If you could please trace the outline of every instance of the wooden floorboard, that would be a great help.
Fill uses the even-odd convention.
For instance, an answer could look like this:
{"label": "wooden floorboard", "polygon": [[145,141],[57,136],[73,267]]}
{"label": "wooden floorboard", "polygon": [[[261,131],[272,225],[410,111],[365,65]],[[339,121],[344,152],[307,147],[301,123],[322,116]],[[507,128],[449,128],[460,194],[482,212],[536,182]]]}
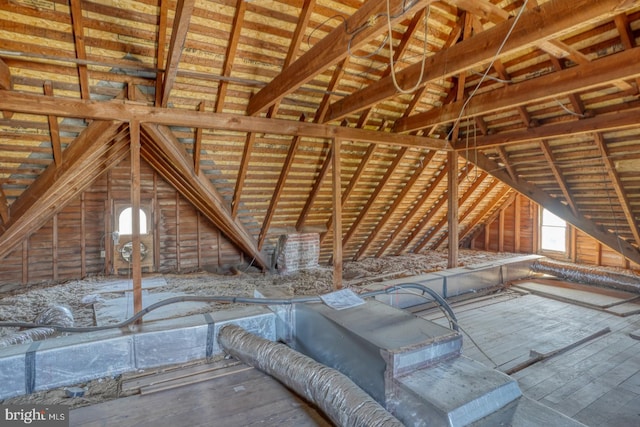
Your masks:
{"label": "wooden floorboard", "polygon": [[[640,315],[621,317],[604,311],[536,295],[526,293],[514,298],[512,293],[507,296],[466,302],[454,308],[459,322],[488,356],[500,365],[502,370],[528,359],[530,350],[545,353],[562,347],[609,326],[610,332],[549,359],[534,364],[512,375],[518,382],[525,395],[578,420],[589,426],[640,426],[640,341],[631,337],[640,328]],[[491,367],[490,362],[469,339],[463,339],[463,354]],[[423,316],[445,326],[448,322],[440,313],[429,311]]]}
{"label": "wooden floorboard", "polygon": [[169,427],[188,426],[213,426],[228,427],[261,425],[266,426],[331,426],[332,424],[320,415],[317,411],[272,378],[254,369],[249,369],[207,381],[166,390],[147,395],[135,395],[73,410],[70,414],[70,425],[88,427],[107,426],[130,427],[137,426]]}

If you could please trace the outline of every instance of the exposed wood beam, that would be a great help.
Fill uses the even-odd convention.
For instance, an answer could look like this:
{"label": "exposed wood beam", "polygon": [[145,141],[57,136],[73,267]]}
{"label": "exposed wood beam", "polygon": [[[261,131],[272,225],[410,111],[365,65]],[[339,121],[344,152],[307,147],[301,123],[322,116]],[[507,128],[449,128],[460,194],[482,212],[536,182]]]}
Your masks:
{"label": "exposed wood beam", "polygon": [[[155,60],[156,69],[160,70],[165,67],[165,55],[166,41],[168,8],[169,2],[168,0],[160,0],[159,20],[158,25],[157,37],[156,56]],[[156,71],[155,96],[155,107],[162,107],[163,78],[164,74],[163,71]]]}
{"label": "exposed wood beam", "polygon": [[238,171],[238,176],[236,180],[236,185],[235,185],[233,198],[231,204],[231,210],[232,218],[236,218],[239,210],[242,192],[243,192],[245,179],[247,174],[249,161],[253,150],[253,145],[255,144],[256,134],[255,132],[250,132],[246,135],[243,152]]}
{"label": "exposed wood beam", "polygon": [[[60,167],[62,163],[62,151],[60,138],[59,131],[59,126],[57,121],[57,117],[53,115],[49,115],[48,118],[49,129],[52,147],[52,152],[55,163],[57,167]],[[43,86],[45,95],[49,96],[53,96],[53,87],[51,81],[46,81]]]}
{"label": "exposed wood beam", "polygon": [[323,182],[331,165],[333,157],[333,145],[331,145],[315,180],[310,193],[296,223],[296,230],[302,230],[306,221],[308,215],[317,197]]}
{"label": "exposed wood beam", "polygon": [[613,186],[620,204],[623,210],[626,219],[636,244],[640,247],[640,233],[638,227],[638,223],[628,196],[624,188],[624,185],[616,169],[614,162],[611,158],[611,154],[602,134],[599,131],[594,134],[594,140],[600,152],[611,183]]}
{"label": "exposed wood beam", "polygon": [[[84,41],[84,29],[82,13],[82,0],[70,0],[70,9],[76,53],[76,58],[82,60],[86,60],[86,51]],[[82,64],[78,64],[79,82],[82,99],[86,100],[90,99],[90,90],[87,65]]]}
{"label": "exposed wood beam", "polygon": [[[531,200],[545,207],[545,208],[587,234],[619,253],[633,262],[640,263],[640,251],[625,240],[614,234],[607,231],[597,224],[581,215],[574,215],[570,208],[560,202],[560,200],[553,198],[537,187],[524,181],[514,182],[497,164],[482,153],[471,153],[466,160],[473,162],[479,167]],[[465,156],[465,152],[461,151],[460,155]]]}
{"label": "exposed wood beam", "polygon": [[141,165],[140,154],[141,143],[140,136],[140,123],[136,121],[129,122],[130,138],[130,156],[131,188],[132,226],[132,246],[131,262],[133,294],[133,303],[134,313],[142,312],[142,277],[141,256],[140,243],[141,245],[140,232],[140,206],[141,174],[140,169]]}
{"label": "exposed wood beam", "polygon": [[421,159],[420,164],[414,170],[409,180],[403,187],[402,191],[397,196],[390,207],[387,210],[374,229],[360,247],[355,258],[356,261],[360,260],[380,232],[387,224],[389,220],[398,207],[402,202],[413,187],[431,161],[437,152],[433,151],[428,152],[423,159]]}
{"label": "exposed wood beam", "polygon": [[325,119],[330,103],[331,97],[331,93],[336,87],[338,83],[342,78],[344,74],[347,65],[349,61],[349,56],[338,63],[332,74],[331,80],[328,85],[326,93],[323,96],[315,115],[314,120],[315,123],[324,123]]}
{"label": "exposed wood beam", "polygon": [[456,152],[447,152],[447,163],[449,164],[447,200],[448,210],[446,218],[448,225],[448,268],[456,268],[458,265],[458,252],[459,206],[465,201],[458,201],[458,184],[456,179],[458,175],[458,156]]}
{"label": "exposed wood beam", "polygon": [[[196,174],[200,174],[200,169],[201,149],[202,141],[203,129],[197,126],[195,137],[193,150],[193,154],[194,170]],[[198,106],[198,111],[202,112],[205,111],[205,101],[201,101]]]}
{"label": "exposed wood beam", "polygon": [[499,156],[507,171],[509,175],[513,181],[518,181],[518,178],[516,173],[510,162],[509,157],[508,159],[508,154],[503,146],[500,146],[496,148],[498,148],[498,152]]}
{"label": "exposed wood beam", "polygon": [[[428,218],[423,218],[412,234],[411,239],[407,241],[407,245],[419,235],[424,229],[433,216],[443,207],[445,203],[449,204],[448,188],[452,186],[449,182],[450,173],[447,173],[447,191],[439,201],[432,208],[429,213]],[[448,211],[435,226],[429,229],[425,235],[421,236],[419,243],[410,252],[417,253],[420,251],[430,242],[431,238],[437,234],[449,221]],[[468,176],[470,167],[466,167],[458,176],[455,180],[451,183],[457,187]]]}
{"label": "exposed wood beam", "polygon": [[557,71],[537,78],[526,80],[520,83],[508,85],[501,89],[477,95],[470,100],[462,112],[463,100],[442,107],[395,121],[394,131],[403,132],[415,130],[454,121],[459,117],[463,118],[472,117],[479,114],[486,114],[567,95],[574,92],[611,84],[615,81],[640,76],[640,71],[634,62],[640,54],[640,47],[618,53],[586,64]]}
{"label": "exposed wood beam", "polygon": [[52,162],[10,207],[9,221],[5,225],[5,230],[0,236],[0,259],[4,258],[21,242],[47,222],[55,213],[62,209],[106,170],[126,155],[128,151],[128,132],[123,131],[119,136],[120,123],[115,121],[95,121],[91,123],[65,150],[66,156],[60,168]]}
{"label": "exposed wood beam", "polygon": [[8,202],[6,196],[2,187],[2,183],[0,181],[0,219],[2,219],[2,226],[0,226],[0,232],[2,232],[6,224],[9,223],[10,218]]}
{"label": "exposed wood beam", "polygon": [[632,31],[630,27],[629,21],[626,14],[620,14],[615,16],[614,21],[617,29],[620,36],[621,42],[625,49],[629,50],[635,47],[635,38]]}
{"label": "exposed wood beam", "polygon": [[[475,218],[471,222],[460,235],[460,241],[466,238],[485,217],[488,213],[492,211],[511,190],[510,186],[503,185],[501,190],[491,200],[485,208],[481,212],[476,214]],[[478,205],[489,197],[491,192],[500,184],[500,181],[496,179],[481,193],[468,211],[469,213],[473,212]],[[484,251],[488,250],[490,238],[490,228],[493,218],[484,221],[485,238],[484,247]]]}
{"label": "exposed wood beam", "polygon": [[[268,233],[271,222],[283,191],[286,180],[291,168],[301,138],[298,136],[294,136],[290,145],[275,188],[269,204],[262,226],[258,240],[258,249],[262,251],[263,244]],[[304,113],[300,118],[300,121],[305,121]]]}
{"label": "exposed wood beam", "polygon": [[142,153],[145,159],[162,175],[164,179],[173,184],[178,191],[198,209],[236,245],[249,256],[254,257],[257,264],[263,268],[269,268],[269,264],[260,252],[254,239],[239,221],[233,219],[223,198],[202,171],[196,176],[191,159],[183,146],[175,137],[168,127],[148,124],[142,124],[142,130],[147,137],[142,147]]}
{"label": "exposed wood beam", "polygon": [[461,9],[465,10],[478,17],[487,21],[497,24],[509,19],[510,15],[508,12],[493,4],[486,0],[449,0],[449,2]]}
{"label": "exposed wood beam", "polygon": [[[504,56],[537,43],[566,33],[573,29],[598,20],[602,20],[635,7],[635,2],[620,3],[620,0],[577,0],[570,2],[563,0],[551,0],[533,9],[524,12],[515,28],[503,47],[500,56]],[[512,21],[504,21],[489,29],[439,52],[428,58],[423,76],[422,83],[459,74],[477,67],[486,66],[495,55],[501,42],[505,39],[512,25]],[[385,77],[331,105],[328,120],[335,120],[378,103],[397,94],[391,78]],[[396,78],[401,85],[405,82],[416,82],[421,72],[421,63],[419,62],[398,72]]]}
{"label": "exposed wood beam", "polygon": [[177,73],[180,60],[182,54],[188,31],[191,17],[195,4],[195,0],[177,0],[176,9],[166,65],[163,81],[162,91],[161,106],[166,107],[168,103],[169,96],[174,84]]}
{"label": "exposed wood beam", "polygon": [[[247,0],[237,0],[236,4],[235,13],[231,27],[231,32],[229,38],[222,70],[222,76],[229,77],[231,73],[236,54],[241,31],[243,27],[245,13],[247,4]],[[224,103],[228,85],[228,81],[224,80],[221,80],[218,85],[217,98],[215,109],[216,112],[223,112]]]}
{"label": "exposed wood beam", "polygon": [[357,217],[345,235],[342,241],[343,249],[347,246],[349,242],[359,227],[362,221],[367,215],[381,191],[382,191],[400,163],[403,159],[408,149],[406,147],[402,147],[397,153],[393,161],[381,179],[371,195],[369,197],[366,203],[361,209]]}
{"label": "exposed wood beam", "polygon": [[128,104],[116,101],[106,101],[102,102],[77,100],[68,98],[50,97],[9,91],[3,93],[0,99],[0,110],[5,110],[35,114],[103,120],[117,120],[125,122],[138,119],[141,123],[153,123],[163,125],[225,130],[274,134],[295,136],[295,135],[329,139],[336,137],[345,140],[391,145],[442,150],[450,148],[448,142],[440,139],[347,127],[269,118],[239,116],[233,114],[191,111],[182,109],[162,108],[151,107],[137,104]]}
{"label": "exposed wood beam", "polygon": [[11,73],[9,68],[5,62],[1,59],[0,60],[0,89],[5,90],[11,90],[12,87],[11,82]]}
{"label": "exposed wood beam", "polygon": [[331,158],[332,168],[332,190],[333,208],[332,213],[335,225],[333,243],[333,252],[332,256],[333,262],[333,289],[342,289],[343,250],[342,233],[342,219],[341,196],[341,166],[340,161],[341,143],[340,139],[334,138],[332,142]]}
{"label": "exposed wood beam", "polygon": [[545,158],[562,193],[564,198],[574,215],[578,215],[578,209],[562,172],[558,166],[554,155],[549,143],[545,140],[540,140],[540,146]]}
{"label": "exposed wood beam", "polygon": [[427,189],[422,194],[416,201],[411,209],[404,217],[400,223],[381,247],[376,254],[376,257],[380,257],[384,255],[385,252],[397,238],[402,231],[418,212],[433,193],[447,173],[447,167],[445,163],[445,166],[434,178]]}
{"label": "exposed wood beam", "polygon": [[[349,50],[356,51],[364,45],[387,29],[387,19],[371,19],[382,14],[387,14],[387,3],[382,0],[367,0],[356,12],[337,27],[289,66],[276,76],[269,83],[250,99],[246,114],[251,116],[258,114],[288,94],[293,92],[317,75],[346,57]],[[409,5],[403,0],[389,0],[391,21],[392,26],[434,1],[432,0],[419,0]]]}
{"label": "exposed wood beam", "polygon": [[[579,135],[588,134],[598,131],[604,132],[612,130],[619,130],[637,127],[637,120],[640,108],[634,107],[627,110],[613,113],[601,114],[594,117],[586,118],[579,120],[575,120],[513,131],[504,132],[478,137],[475,142],[475,148],[482,148],[533,141],[558,137],[565,137],[573,135]],[[463,151],[467,148],[462,144],[458,144],[456,150]]]}

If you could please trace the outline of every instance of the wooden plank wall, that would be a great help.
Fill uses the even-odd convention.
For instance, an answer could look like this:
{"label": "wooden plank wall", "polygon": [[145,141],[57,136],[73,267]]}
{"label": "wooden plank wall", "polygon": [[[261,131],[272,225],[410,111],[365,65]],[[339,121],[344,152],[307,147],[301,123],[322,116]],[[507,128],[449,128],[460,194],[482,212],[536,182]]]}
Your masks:
{"label": "wooden plank wall", "polygon": [[[58,213],[40,229],[29,237],[0,263],[0,290],[19,285],[59,282],[112,272],[112,262],[108,254],[111,243],[110,238],[106,238],[114,204],[120,201],[128,201],[130,197],[130,161],[125,160],[101,177],[75,200]],[[213,225],[199,214],[191,204],[179,195],[173,187],[160,178],[146,162],[142,161],[141,172],[141,200],[151,207],[154,230],[159,247],[152,253],[156,272],[186,272],[204,268],[211,269],[220,266],[241,264],[244,260],[243,254]],[[107,251],[107,258],[101,258],[101,250]]]}
{"label": "wooden plank wall", "polygon": [[501,209],[500,213],[490,220],[484,227],[480,227],[464,244],[471,249],[494,251],[522,253],[540,253],[551,258],[584,264],[611,267],[628,268],[640,270],[640,265],[630,263],[616,252],[600,243],[584,233],[570,226],[570,236],[569,251],[566,255],[549,252],[542,253],[538,250],[539,242],[539,205],[518,194],[511,203]]}

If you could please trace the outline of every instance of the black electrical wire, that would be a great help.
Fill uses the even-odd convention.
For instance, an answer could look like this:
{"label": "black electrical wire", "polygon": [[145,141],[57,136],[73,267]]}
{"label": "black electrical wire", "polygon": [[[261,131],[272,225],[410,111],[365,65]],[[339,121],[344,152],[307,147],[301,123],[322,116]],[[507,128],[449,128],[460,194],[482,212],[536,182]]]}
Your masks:
{"label": "black electrical wire", "polygon": [[[134,323],[150,312],[163,306],[180,302],[219,302],[249,304],[264,305],[290,305],[299,303],[318,302],[323,302],[319,296],[303,297],[283,299],[260,298],[225,296],[187,296],[189,295],[169,298],[150,305],[131,317],[119,323],[109,325],[85,327],[67,327],[56,325],[47,325],[48,328],[52,328],[59,332],[78,333],[124,328]],[[396,290],[408,288],[422,290],[430,295],[444,308],[454,321],[454,329],[458,332],[457,320],[451,308],[445,300],[434,291],[427,287],[416,283],[407,283],[390,287],[382,290],[367,292],[358,296],[365,298],[392,292]],[[0,322],[0,327],[29,328],[43,327],[42,325],[26,322]]]}

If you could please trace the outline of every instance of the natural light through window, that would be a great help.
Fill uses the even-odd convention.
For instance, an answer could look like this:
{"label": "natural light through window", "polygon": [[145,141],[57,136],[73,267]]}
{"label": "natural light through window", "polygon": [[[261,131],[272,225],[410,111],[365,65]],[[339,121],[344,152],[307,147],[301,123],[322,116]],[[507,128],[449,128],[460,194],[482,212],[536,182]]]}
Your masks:
{"label": "natural light through window", "polygon": [[[132,209],[131,207],[125,209],[120,213],[118,223],[118,230],[121,235],[129,235],[133,234],[132,227]],[[146,215],[142,209],[140,211],[140,234],[147,234],[147,222]]]}
{"label": "natural light through window", "polygon": [[541,236],[541,249],[553,251],[566,252],[566,222],[557,216],[543,208],[542,213]]}

